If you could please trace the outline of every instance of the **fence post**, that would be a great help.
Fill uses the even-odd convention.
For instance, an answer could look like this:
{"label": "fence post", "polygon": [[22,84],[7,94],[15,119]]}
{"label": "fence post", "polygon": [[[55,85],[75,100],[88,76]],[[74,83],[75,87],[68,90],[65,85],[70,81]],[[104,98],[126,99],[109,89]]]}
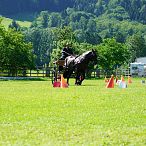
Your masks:
{"label": "fence post", "polygon": [[44,66],[43,68],[43,78],[44,76]]}
{"label": "fence post", "polygon": [[46,67],[46,77],[50,77],[50,68],[48,67]]}
{"label": "fence post", "polygon": [[98,69],[96,69],[96,77],[99,77],[100,79],[100,70]]}
{"label": "fence post", "polygon": [[26,77],[26,68],[24,68],[23,67],[22,72],[23,77]]}
{"label": "fence post", "polygon": [[31,68],[30,70],[30,78],[31,76]]}

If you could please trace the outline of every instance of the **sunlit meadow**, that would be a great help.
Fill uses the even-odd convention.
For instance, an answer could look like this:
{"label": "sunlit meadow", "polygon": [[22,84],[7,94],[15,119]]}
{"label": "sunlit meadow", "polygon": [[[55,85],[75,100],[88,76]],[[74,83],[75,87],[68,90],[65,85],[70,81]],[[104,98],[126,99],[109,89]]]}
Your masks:
{"label": "sunlit meadow", "polygon": [[0,81],[0,145],[5,146],[17,145],[26,146],[44,146],[83,145],[87,146],[91,145],[104,146],[108,145],[115,146],[119,145],[123,146],[127,145],[136,146],[142,146],[146,145],[146,84],[141,84],[141,79],[132,79],[133,83],[128,85],[127,89],[120,89],[116,84],[114,89],[109,89],[105,88],[105,84],[103,79],[98,80],[85,80],[82,86],[74,86],[74,80],[71,80],[69,88],[53,88],[50,81]]}

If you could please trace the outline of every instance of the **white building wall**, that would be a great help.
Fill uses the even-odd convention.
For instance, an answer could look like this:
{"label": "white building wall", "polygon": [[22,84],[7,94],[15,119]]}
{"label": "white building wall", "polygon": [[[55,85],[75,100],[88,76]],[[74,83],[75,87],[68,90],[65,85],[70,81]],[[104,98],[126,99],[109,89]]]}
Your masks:
{"label": "white building wall", "polygon": [[139,57],[141,58],[137,58],[136,61],[138,63],[142,63],[146,64],[146,57]]}

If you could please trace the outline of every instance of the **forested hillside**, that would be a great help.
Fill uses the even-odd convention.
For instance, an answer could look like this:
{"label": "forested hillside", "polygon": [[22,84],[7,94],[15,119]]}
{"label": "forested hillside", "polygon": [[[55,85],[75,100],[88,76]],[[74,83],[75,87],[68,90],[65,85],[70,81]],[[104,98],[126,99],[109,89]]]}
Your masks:
{"label": "forested hillside", "polygon": [[68,7],[72,7],[73,5],[72,0],[12,0],[14,1],[10,0],[1,0],[0,3],[0,14],[7,15],[9,15],[14,14],[14,15],[18,13],[31,12],[39,12],[43,10],[54,11],[62,11],[66,8]]}
{"label": "forested hillside", "polygon": [[8,15],[27,12],[39,12],[43,10],[46,10],[50,12],[55,12],[59,11],[59,12],[63,11],[68,7],[74,8],[79,11],[82,11],[94,14],[94,15],[99,16],[103,14],[109,15],[109,17],[114,17],[118,19],[119,20],[126,19],[135,20],[145,24],[146,22],[146,0],[12,0],[1,0],[0,3],[0,14],[9,16]]}

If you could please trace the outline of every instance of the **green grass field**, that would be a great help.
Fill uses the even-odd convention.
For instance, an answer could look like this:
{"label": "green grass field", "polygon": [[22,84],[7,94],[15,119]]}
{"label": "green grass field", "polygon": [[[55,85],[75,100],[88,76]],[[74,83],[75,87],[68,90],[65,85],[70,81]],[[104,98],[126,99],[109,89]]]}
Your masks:
{"label": "green grass field", "polygon": [[[12,19],[4,17],[3,16],[2,24],[7,30],[8,28],[8,26],[12,23]],[[15,21],[22,27],[30,27],[31,26],[31,22],[27,21]]]}
{"label": "green grass field", "polygon": [[29,146],[61,146],[65,145],[68,146],[72,145],[76,146],[78,145],[87,146],[91,145],[96,146],[142,146],[146,145],[146,84],[141,84],[141,79],[133,79],[133,83],[129,85],[127,89],[121,89],[116,86],[112,89],[106,89],[105,84],[103,80],[85,80],[82,86],[74,86],[74,80],[71,80],[69,88],[53,88],[50,81],[0,81],[0,145],[3,146]]}

